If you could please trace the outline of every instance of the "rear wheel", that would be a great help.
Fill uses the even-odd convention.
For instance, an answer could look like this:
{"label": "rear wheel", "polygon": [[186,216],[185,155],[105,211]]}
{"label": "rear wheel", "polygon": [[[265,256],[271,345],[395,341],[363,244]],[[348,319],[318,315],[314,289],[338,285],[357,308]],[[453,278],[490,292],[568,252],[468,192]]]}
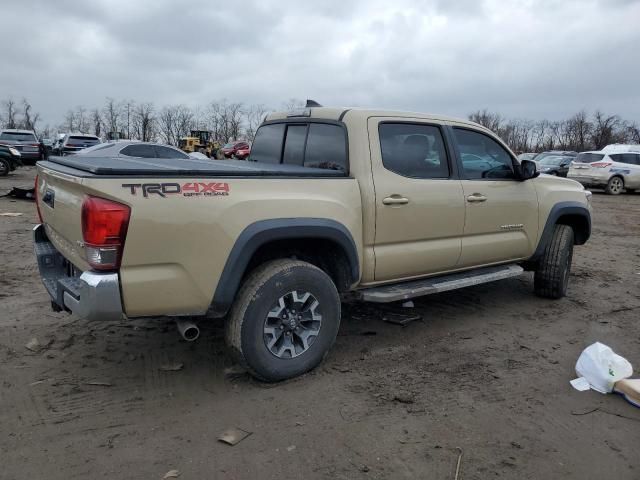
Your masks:
{"label": "rear wheel", "polygon": [[0,159],[0,176],[6,176],[10,173],[11,167],[8,161],[4,159]]}
{"label": "rear wheel", "polygon": [[622,178],[617,176],[613,176],[608,182],[605,190],[607,194],[613,195],[617,195],[623,192],[624,186],[624,182]]}
{"label": "rear wheel", "polygon": [[542,257],[535,272],[534,279],[534,289],[536,294],[542,297],[556,299],[566,296],[572,259],[574,240],[574,233],[572,228],[567,225],[556,225],[551,240],[546,247]]}
{"label": "rear wheel", "polygon": [[226,340],[238,362],[250,371],[252,375],[264,381],[279,381],[305,373],[315,367],[323,360],[336,338],[340,322],[340,299],[336,288],[330,277],[320,269],[306,262],[286,259],[267,262],[252,272],[241,287],[227,321],[226,330]]}

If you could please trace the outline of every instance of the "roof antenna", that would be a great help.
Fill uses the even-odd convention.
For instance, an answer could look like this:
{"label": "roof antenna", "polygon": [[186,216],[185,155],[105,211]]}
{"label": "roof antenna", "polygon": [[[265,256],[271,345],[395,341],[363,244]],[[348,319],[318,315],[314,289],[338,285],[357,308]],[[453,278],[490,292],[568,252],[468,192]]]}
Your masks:
{"label": "roof antenna", "polygon": [[312,107],[321,107],[323,106],[314,100],[308,99],[307,99],[305,107],[307,108]]}

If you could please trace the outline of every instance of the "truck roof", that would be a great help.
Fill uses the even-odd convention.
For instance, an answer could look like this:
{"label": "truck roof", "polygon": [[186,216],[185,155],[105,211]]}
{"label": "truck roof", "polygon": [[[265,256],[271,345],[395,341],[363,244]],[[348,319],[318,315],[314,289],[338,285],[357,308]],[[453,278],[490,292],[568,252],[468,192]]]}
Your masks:
{"label": "truck roof", "polygon": [[378,109],[352,108],[343,107],[303,107],[294,111],[282,112],[275,112],[268,114],[265,121],[299,117],[316,118],[334,120],[341,120],[348,116],[350,118],[358,118],[365,119],[371,117],[394,117],[433,120],[440,122],[453,122],[461,124],[465,124],[477,128],[485,129],[486,128],[474,122],[464,119],[435,114],[405,111],[401,111]]}

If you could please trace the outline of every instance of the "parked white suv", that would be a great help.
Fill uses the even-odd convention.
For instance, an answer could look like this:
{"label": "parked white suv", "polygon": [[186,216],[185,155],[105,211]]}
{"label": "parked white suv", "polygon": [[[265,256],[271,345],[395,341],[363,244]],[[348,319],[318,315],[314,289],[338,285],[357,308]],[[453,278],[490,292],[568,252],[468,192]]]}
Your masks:
{"label": "parked white suv", "polygon": [[605,188],[606,193],[614,195],[620,194],[624,190],[631,192],[640,188],[640,152],[628,151],[621,152],[616,147],[615,152],[598,151],[582,152],[577,156],[570,166],[567,177],[577,181],[586,187],[595,187]]}

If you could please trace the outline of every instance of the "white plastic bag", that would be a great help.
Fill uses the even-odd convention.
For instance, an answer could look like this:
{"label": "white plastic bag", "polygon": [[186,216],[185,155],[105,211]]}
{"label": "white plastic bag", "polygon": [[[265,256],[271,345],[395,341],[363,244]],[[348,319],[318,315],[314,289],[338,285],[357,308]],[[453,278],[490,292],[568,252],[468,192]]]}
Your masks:
{"label": "white plastic bag", "polygon": [[614,383],[622,379],[629,378],[633,373],[632,365],[624,358],[613,352],[611,348],[603,344],[596,342],[585,349],[581,354],[576,364],[576,372],[579,377],[583,377],[590,384],[591,388],[601,393],[609,393],[613,390]]}

